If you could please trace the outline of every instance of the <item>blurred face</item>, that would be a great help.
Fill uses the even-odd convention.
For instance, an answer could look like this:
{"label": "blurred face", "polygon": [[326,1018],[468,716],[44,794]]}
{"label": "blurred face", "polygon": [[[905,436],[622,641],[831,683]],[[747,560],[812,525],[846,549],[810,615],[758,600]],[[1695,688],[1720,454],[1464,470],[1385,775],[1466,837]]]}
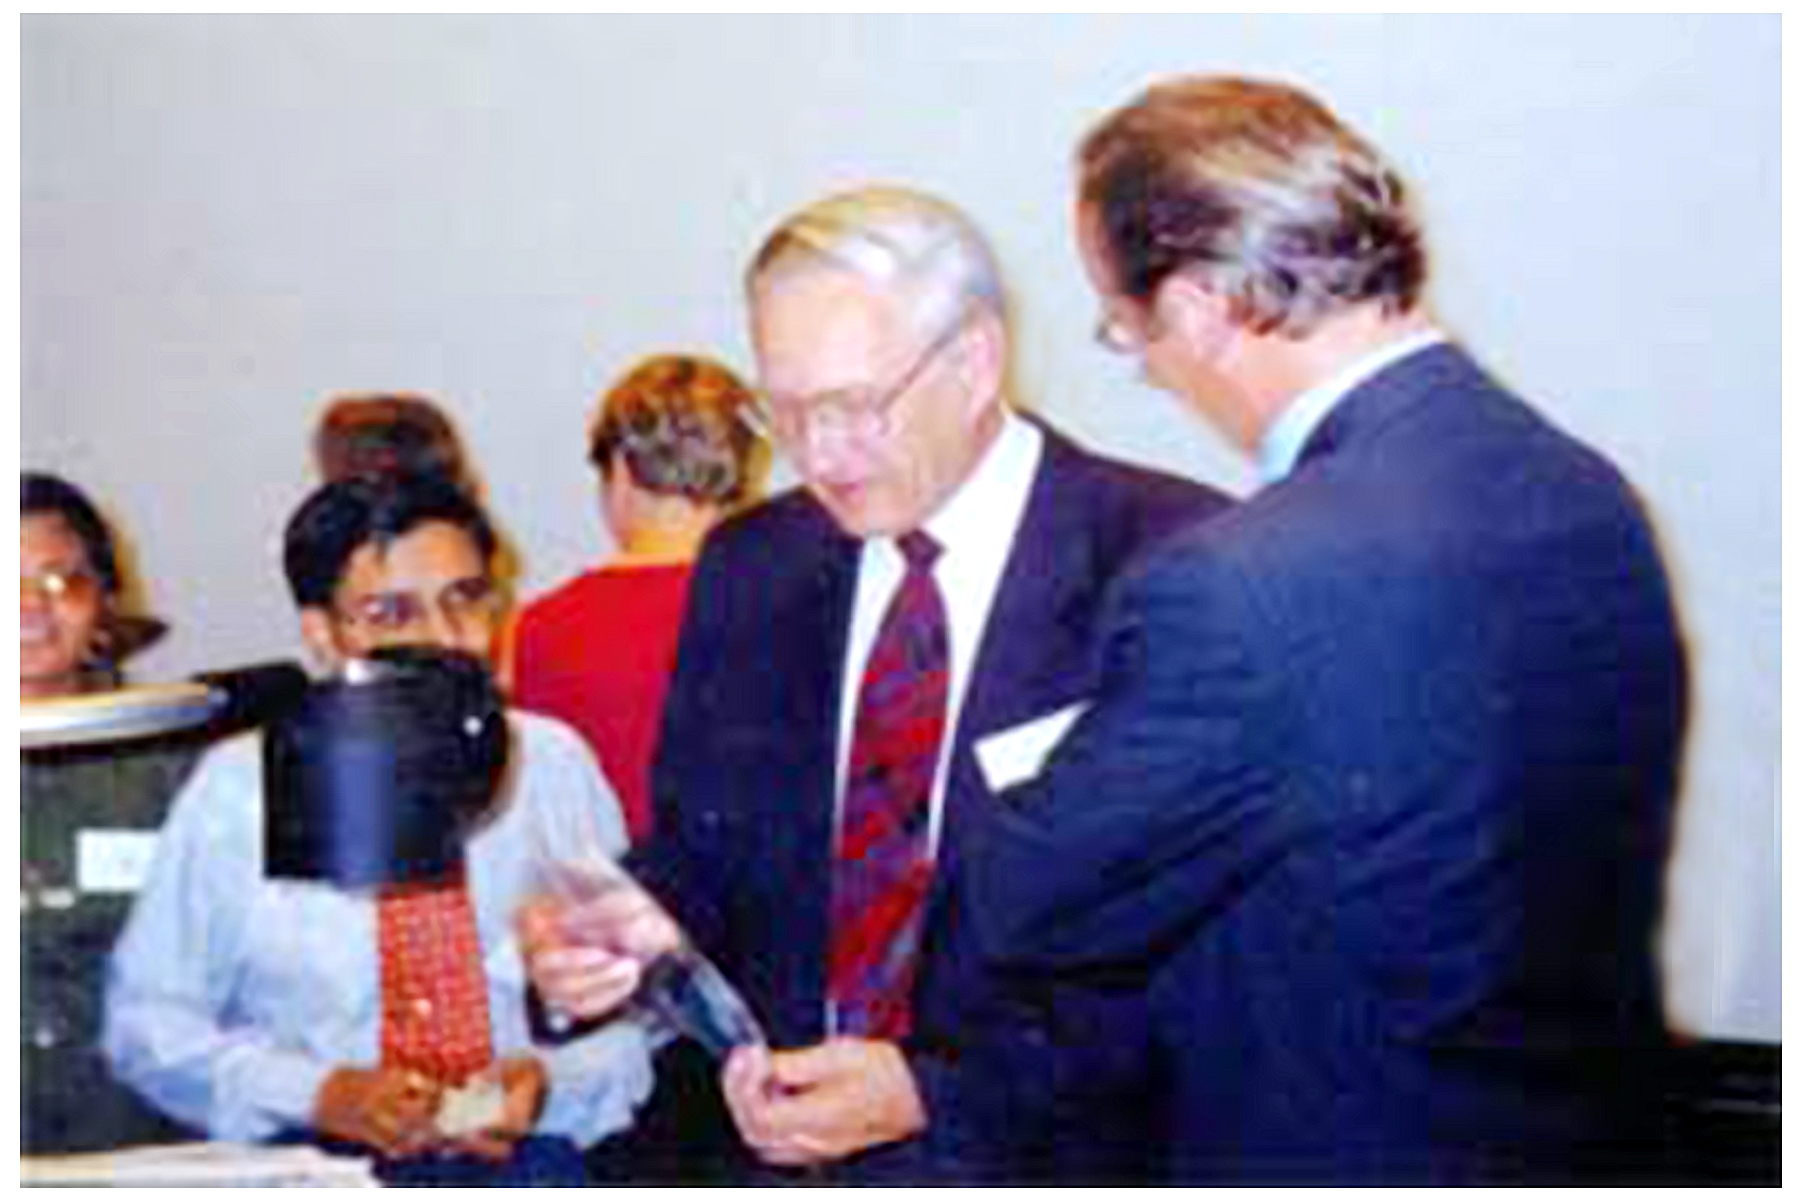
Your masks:
{"label": "blurred face", "polygon": [[101,584],[91,567],[82,541],[58,514],[33,514],[20,518],[20,696],[55,696],[80,690],[82,673],[107,605]]}
{"label": "blurred face", "polygon": [[474,540],[458,526],[436,521],[423,524],[384,547],[366,544],[353,553],[328,609],[305,609],[302,614],[302,629],[311,647],[329,667],[387,645],[428,645],[460,650],[486,660],[490,658],[500,605],[488,566]]}
{"label": "blurred face", "polygon": [[992,317],[968,312],[935,328],[922,328],[896,299],[846,272],[821,267],[763,280],[753,296],[752,332],[774,435],[808,488],[840,526],[852,536],[895,535],[919,527],[966,480],[999,429],[1003,335]]}

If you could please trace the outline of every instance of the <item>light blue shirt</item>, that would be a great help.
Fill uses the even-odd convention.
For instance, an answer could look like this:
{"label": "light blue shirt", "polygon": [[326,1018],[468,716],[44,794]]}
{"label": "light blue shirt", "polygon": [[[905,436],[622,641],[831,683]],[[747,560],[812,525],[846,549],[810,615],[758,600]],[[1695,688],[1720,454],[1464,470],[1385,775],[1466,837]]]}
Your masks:
{"label": "light blue shirt", "polygon": [[[309,1127],[318,1088],[334,1067],[380,1062],[381,998],[376,903],[372,894],[309,881],[263,878],[261,740],[254,732],[221,744],[206,754],[176,801],[159,839],[155,860],[111,961],[104,1045],[116,1075],[165,1111],[221,1140],[250,1142]],[[616,856],[626,843],[619,807],[583,742],[566,727],[544,718],[512,712],[515,763],[498,814],[468,842],[467,867],[487,981],[494,1055],[533,1054],[544,1062],[550,1086],[537,1130],[587,1144],[627,1126],[652,1087],[648,1034],[631,1020],[613,1021],[593,1035],[554,1047],[532,1046],[525,1003],[527,979],[512,920],[519,902],[543,886],[537,869],[544,846],[595,845]]]}
{"label": "light blue shirt", "polygon": [[1417,352],[1447,340],[1442,330],[1430,329],[1400,339],[1362,358],[1296,397],[1268,428],[1259,446],[1257,460],[1259,477],[1265,485],[1284,479],[1292,470],[1310,437],[1341,400],[1358,386],[1389,366]]}

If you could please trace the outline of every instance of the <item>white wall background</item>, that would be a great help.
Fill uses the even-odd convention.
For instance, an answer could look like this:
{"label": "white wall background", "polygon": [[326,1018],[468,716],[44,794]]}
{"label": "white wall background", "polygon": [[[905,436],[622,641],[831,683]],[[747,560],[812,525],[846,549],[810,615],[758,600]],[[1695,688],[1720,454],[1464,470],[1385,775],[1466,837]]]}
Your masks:
{"label": "white wall background", "polygon": [[339,390],[393,388],[435,393],[453,412],[525,561],[527,595],[584,566],[606,549],[583,456],[584,425],[599,389],[641,354],[695,347],[748,366],[736,281],[742,263],[775,218],[829,189],[878,177],[907,181],[954,197],[992,234],[1017,292],[1021,393],[1063,425],[1105,448],[1238,487],[1247,477],[1224,447],[1089,342],[1093,313],[1066,230],[1070,151],[1082,130],[1157,74],[1210,69],[1274,74],[1312,85],[1398,159],[1422,198],[1436,257],[1435,307],[1499,375],[1620,461],[1649,497],[1676,573],[1698,667],[1698,706],[1666,947],[1677,1017],[1710,1034],[1779,1039],[1780,21],[1767,18],[1366,17],[32,18],[22,19],[22,459],[67,474],[103,498],[138,547],[153,604],[176,628],[138,667],[147,679],[298,650],[277,561],[281,524],[311,483],[305,440],[324,399]]}

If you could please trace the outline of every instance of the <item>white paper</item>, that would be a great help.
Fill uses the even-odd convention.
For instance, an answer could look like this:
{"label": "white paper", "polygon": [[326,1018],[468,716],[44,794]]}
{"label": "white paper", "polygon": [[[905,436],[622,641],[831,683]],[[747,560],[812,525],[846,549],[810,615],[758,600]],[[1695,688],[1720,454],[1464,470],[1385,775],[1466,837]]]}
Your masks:
{"label": "white paper", "polygon": [[1039,774],[1054,749],[1089,705],[1088,701],[1082,701],[1045,716],[983,738],[976,743],[974,751],[990,790],[999,791],[1030,779]]}
{"label": "white paper", "polygon": [[76,833],[76,886],[80,893],[132,894],[140,890],[148,875],[156,844],[156,831],[130,829],[84,829]]}

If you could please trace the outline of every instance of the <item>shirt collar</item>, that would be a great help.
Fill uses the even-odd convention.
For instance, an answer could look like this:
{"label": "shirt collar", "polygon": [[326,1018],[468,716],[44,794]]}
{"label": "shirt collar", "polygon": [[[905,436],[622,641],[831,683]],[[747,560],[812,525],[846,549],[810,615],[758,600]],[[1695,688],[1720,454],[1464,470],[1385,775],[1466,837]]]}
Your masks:
{"label": "shirt collar", "polygon": [[1001,517],[1021,511],[1036,469],[1042,437],[1035,427],[1002,405],[1002,426],[968,479],[954,491],[942,507],[923,524],[926,531],[943,546],[946,553],[984,551],[999,533],[1002,547],[1011,542],[1012,526]]}
{"label": "shirt collar", "polygon": [[1419,351],[1447,340],[1446,335],[1439,329],[1427,329],[1396,340],[1361,358],[1296,397],[1278,416],[1265,433],[1258,450],[1257,459],[1259,476],[1265,485],[1280,481],[1291,472],[1309,438],[1342,399],[1364,382],[1387,367]]}

